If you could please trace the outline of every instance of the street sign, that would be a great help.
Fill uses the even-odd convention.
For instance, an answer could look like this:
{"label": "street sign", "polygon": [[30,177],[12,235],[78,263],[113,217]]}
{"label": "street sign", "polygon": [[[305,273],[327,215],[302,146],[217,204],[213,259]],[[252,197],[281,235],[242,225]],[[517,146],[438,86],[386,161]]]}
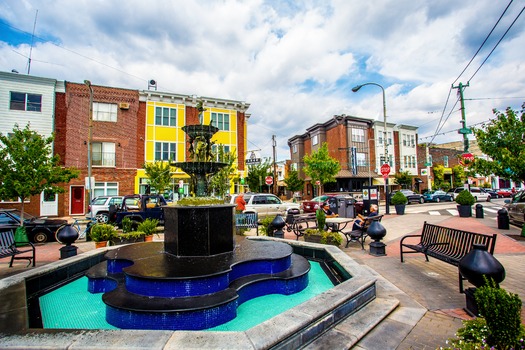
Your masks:
{"label": "street sign", "polygon": [[268,185],[272,185],[273,183],[273,177],[271,176],[266,176],[265,181],[266,184]]}
{"label": "street sign", "polygon": [[381,166],[380,170],[383,177],[388,177],[389,174],[391,170],[390,165],[386,163],[382,165]]}
{"label": "street sign", "polygon": [[246,165],[259,165],[261,162],[261,158],[256,156],[255,152],[251,152],[250,157],[245,160]]}

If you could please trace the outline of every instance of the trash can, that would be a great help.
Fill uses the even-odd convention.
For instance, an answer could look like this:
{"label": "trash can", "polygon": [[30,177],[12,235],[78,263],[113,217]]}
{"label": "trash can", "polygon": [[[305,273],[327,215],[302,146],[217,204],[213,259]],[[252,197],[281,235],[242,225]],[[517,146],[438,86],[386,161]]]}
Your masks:
{"label": "trash can", "polygon": [[347,218],[346,213],[346,198],[344,197],[338,197],[337,199],[338,209],[338,213],[339,217],[346,218]]}
{"label": "trash can", "polygon": [[503,209],[498,210],[497,217],[498,229],[509,229],[509,218],[508,213],[506,209],[502,208]]}
{"label": "trash can", "polygon": [[483,205],[479,204],[476,204],[475,208],[476,212],[476,218],[484,218],[484,214]]}
{"label": "trash can", "polygon": [[330,212],[331,210],[334,214],[338,214],[340,216],[338,204],[338,199],[336,196],[332,196],[327,199],[327,203],[329,204]]}
{"label": "trash can", "polygon": [[[287,225],[292,225],[294,220],[294,216],[300,214],[300,210],[295,208],[288,209],[285,221]],[[289,231],[291,230],[290,228]]]}
{"label": "trash can", "polygon": [[344,206],[343,206],[345,214],[344,217],[347,218],[355,218],[356,214],[355,213],[355,199],[351,197],[346,197],[344,202]]}

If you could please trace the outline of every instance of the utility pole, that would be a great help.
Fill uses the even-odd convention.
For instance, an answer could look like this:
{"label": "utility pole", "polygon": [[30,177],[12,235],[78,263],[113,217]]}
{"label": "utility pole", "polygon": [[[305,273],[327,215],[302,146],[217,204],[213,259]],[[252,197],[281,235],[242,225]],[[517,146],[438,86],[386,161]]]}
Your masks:
{"label": "utility pole", "polygon": [[464,153],[468,153],[469,151],[469,142],[468,137],[467,135],[472,133],[471,129],[468,128],[466,122],[465,108],[464,101],[464,97],[463,92],[464,88],[468,87],[469,83],[466,84],[468,85],[464,85],[460,82],[458,86],[453,86],[452,84],[452,88],[458,89],[458,93],[460,96],[461,111],[462,117],[462,127],[458,132],[459,134],[463,134],[464,152]]}
{"label": "utility pole", "polygon": [[278,186],[277,185],[277,178],[276,173],[277,175],[276,168],[276,144],[275,135],[272,135],[273,156],[273,176],[274,180],[273,193],[277,195],[277,190]]}

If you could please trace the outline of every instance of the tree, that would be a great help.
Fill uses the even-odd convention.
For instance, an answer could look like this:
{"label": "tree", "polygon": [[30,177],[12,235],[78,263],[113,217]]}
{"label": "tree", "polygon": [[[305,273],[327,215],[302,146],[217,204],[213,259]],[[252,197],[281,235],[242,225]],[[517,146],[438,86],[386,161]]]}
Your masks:
{"label": "tree", "polygon": [[216,195],[223,198],[226,194],[231,185],[230,181],[234,178],[236,174],[236,170],[234,164],[237,158],[234,152],[224,152],[224,146],[220,145],[218,148],[218,157],[219,161],[228,164],[219,170],[215,175],[211,177],[210,182],[210,189],[214,191]]}
{"label": "tree", "polygon": [[255,190],[262,191],[262,187],[265,183],[265,177],[269,175],[273,175],[269,172],[271,162],[269,158],[265,158],[261,164],[257,165],[252,165],[248,166],[248,176],[246,176],[245,180],[251,190]]}
{"label": "tree", "polygon": [[79,170],[75,168],[65,168],[60,165],[60,155],[52,155],[52,147],[54,136],[50,136],[46,138],[31,130],[29,124],[22,130],[16,124],[12,133],[5,135],[0,132],[0,200],[20,200],[22,213],[21,222],[23,221],[24,204],[25,200],[44,191],[53,194],[66,192],[63,186],[59,186],[79,176]]}
{"label": "tree", "polygon": [[460,165],[457,165],[452,168],[453,178],[453,187],[462,187],[464,184],[466,180],[466,175],[464,169],[464,167]]}
{"label": "tree", "polygon": [[437,190],[438,189],[442,189],[444,182],[444,173],[445,169],[443,165],[442,164],[438,164],[433,167],[434,182],[433,189]]}
{"label": "tree", "polygon": [[160,161],[156,161],[152,163],[146,163],[142,166],[144,167],[146,176],[149,178],[149,185],[156,190],[156,194],[162,194],[166,190],[170,188],[171,182],[171,172],[172,168],[168,162]]}
{"label": "tree", "polygon": [[[469,166],[469,171],[486,176],[490,175],[494,175],[520,182],[525,181],[525,114],[523,108],[520,112],[512,110],[509,106],[503,113],[495,109],[493,111],[496,118],[478,128],[473,128],[480,150],[490,158],[490,160],[480,158],[476,158]],[[521,116],[517,115],[521,112]]]}
{"label": "tree", "polygon": [[335,176],[341,168],[339,162],[335,159],[329,156],[327,143],[325,141],[317,151],[313,152],[309,155],[305,155],[303,158],[305,165],[304,171],[307,176],[311,178],[312,184],[319,180],[322,185],[326,183],[334,182],[336,181]]}
{"label": "tree", "polygon": [[300,191],[304,188],[304,184],[305,182],[303,179],[299,178],[298,171],[296,170],[289,170],[288,175],[284,180],[288,190],[292,192]]}
{"label": "tree", "polygon": [[395,183],[401,185],[403,189],[404,188],[410,188],[412,184],[412,176],[410,175],[408,171],[403,171],[394,175],[394,179]]}

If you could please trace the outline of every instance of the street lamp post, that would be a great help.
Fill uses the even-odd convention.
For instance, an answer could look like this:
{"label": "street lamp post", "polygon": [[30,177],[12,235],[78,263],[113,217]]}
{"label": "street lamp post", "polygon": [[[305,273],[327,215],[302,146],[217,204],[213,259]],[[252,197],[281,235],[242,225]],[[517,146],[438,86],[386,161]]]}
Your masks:
{"label": "street lamp post", "polygon": [[[91,152],[92,140],[93,116],[93,91],[90,80],[84,80],[85,85],[89,88],[89,113],[88,136],[88,141],[87,145],[88,161],[88,203],[91,204],[92,198],[92,180],[91,182],[92,174],[92,156]],[[93,213],[94,212],[90,211],[90,219],[93,220]]]}
{"label": "street lamp post", "polygon": [[[382,91],[383,103],[384,128],[384,135],[383,139],[385,159],[385,164],[389,162],[388,154],[387,135],[387,121],[386,106],[385,91],[382,85],[373,82],[370,82],[355,86],[351,91],[355,92],[359,91],[363,86],[370,85],[374,85],[380,87]],[[388,177],[386,177],[385,180],[384,190],[385,194],[385,214],[389,214],[388,186]]]}

